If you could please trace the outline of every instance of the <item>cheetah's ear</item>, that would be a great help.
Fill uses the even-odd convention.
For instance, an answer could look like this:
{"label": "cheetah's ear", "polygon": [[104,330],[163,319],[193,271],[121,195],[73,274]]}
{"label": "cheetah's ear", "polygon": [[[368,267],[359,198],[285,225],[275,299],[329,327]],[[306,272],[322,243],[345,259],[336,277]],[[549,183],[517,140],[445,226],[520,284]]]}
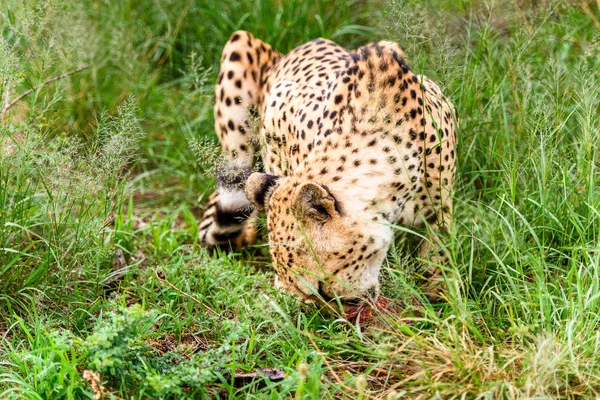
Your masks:
{"label": "cheetah's ear", "polygon": [[306,182],[299,186],[296,190],[292,200],[292,211],[297,220],[305,223],[312,222],[324,222],[334,216],[339,214],[335,198],[331,194],[324,186],[311,182]]}
{"label": "cheetah's ear", "polygon": [[277,183],[279,178],[278,176],[262,173],[252,173],[248,179],[245,188],[245,193],[248,200],[260,211],[264,211],[269,201],[269,199]]}

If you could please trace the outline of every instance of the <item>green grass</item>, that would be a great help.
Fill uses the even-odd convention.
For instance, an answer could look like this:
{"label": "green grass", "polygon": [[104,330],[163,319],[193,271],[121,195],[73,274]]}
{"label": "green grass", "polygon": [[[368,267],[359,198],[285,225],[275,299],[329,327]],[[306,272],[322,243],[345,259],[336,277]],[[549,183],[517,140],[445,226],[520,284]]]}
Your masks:
{"label": "green grass", "polygon": [[[0,5],[0,96],[12,98],[54,76],[88,64],[91,68],[36,90],[10,110],[0,126],[0,398],[93,398],[94,390],[107,398],[345,398],[586,398],[600,396],[600,151],[600,12],[598,2],[436,1],[246,1],[221,3],[204,1],[6,1]],[[396,40],[405,48],[412,69],[435,79],[454,102],[460,117],[455,223],[447,241],[451,264],[446,271],[449,288],[441,305],[414,302],[400,315],[382,316],[375,326],[349,326],[343,319],[297,303],[293,298],[270,287],[274,275],[264,245],[236,254],[208,253],[197,245],[197,233],[203,200],[212,191],[216,141],[212,124],[212,88],[223,43],[235,29],[248,29],[283,52],[320,35],[350,47],[381,39]],[[411,274],[413,241],[401,233],[385,265],[384,294],[404,299],[422,298]],[[282,382],[239,386],[228,379],[230,372],[252,372],[259,368],[278,368],[288,375]]]}

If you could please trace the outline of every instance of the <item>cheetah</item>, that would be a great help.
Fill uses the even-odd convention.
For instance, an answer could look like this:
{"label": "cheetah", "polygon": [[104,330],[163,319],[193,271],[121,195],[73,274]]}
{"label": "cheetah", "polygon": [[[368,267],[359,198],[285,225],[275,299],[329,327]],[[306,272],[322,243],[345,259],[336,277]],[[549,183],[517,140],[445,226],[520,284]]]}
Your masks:
{"label": "cheetah", "polygon": [[[200,227],[200,241],[207,246],[243,247],[256,241],[256,213],[266,211],[269,248],[276,275],[275,286],[293,294],[305,302],[353,301],[366,295],[378,296],[380,271],[394,237],[394,226],[421,227],[427,224],[429,235],[421,244],[420,255],[425,261],[420,275],[424,280],[424,292],[434,299],[443,289],[441,268],[448,260],[435,232],[449,229],[452,216],[452,196],[456,166],[455,152],[457,119],[455,108],[442,94],[440,88],[425,76],[415,75],[406,64],[404,52],[397,43],[381,41],[350,51],[327,39],[315,39],[283,55],[248,32],[239,31],[232,34],[223,50],[215,93],[214,119],[216,132],[228,161],[219,173],[217,189],[211,196]],[[252,172],[253,162],[260,155],[264,172]]]}

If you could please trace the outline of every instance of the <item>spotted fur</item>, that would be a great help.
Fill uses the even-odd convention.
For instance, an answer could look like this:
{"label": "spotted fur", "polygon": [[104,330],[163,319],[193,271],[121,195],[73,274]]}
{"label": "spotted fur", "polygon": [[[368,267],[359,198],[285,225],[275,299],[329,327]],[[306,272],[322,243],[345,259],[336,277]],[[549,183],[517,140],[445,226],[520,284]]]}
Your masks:
{"label": "spotted fur", "polygon": [[[257,209],[266,211],[270,251],[277,276],[276,285],[308,301],[326,301],[335,297],[354,298],[378,288],[380,269],[394,236],[393,224],[416,227],[428,224],[432,231],[449,228],[452,212],[452,192],[455,176],[456,113],[453,106],[442,94],[438,86],[426,77],[414,75],[406,63],[403,51],[396,43],[380,42],[349,51],[326,39],[312,40],[284,56],[246,31],[233,34],[224,49],[215,94],[215,128],[236,177],[232,186],[222,180],[208,207],[201,229],[202,241],[208,245],[232,244],[237,246],[254,241],[253,218]],[[434,297],[439,293],[441,278],[439,266],[447,260],[433,234],[421,247],[426,266],[420,274],[428,281],[426,291]],[[255,154],[259,150],[265,172],[250,175],[245,186],[246,197],[240,195]]]}

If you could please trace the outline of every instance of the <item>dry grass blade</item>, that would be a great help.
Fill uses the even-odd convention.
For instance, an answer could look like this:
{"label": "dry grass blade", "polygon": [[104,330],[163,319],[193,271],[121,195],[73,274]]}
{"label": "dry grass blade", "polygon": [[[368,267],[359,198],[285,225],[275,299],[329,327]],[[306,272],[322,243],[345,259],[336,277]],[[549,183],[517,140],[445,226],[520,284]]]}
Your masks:
{"label": "dry grass blade", "polygon": [[180,290],[167,279],[165,274],[163,270],[157,267],[155,274],[158,279],[163,282],[183,296],[192,300],[203,307],[217,317],[221,315],[215,311],[210,307],[196,298]]}
{"label": "dry grass blade", "polygon": [[100,375],[90,370],[84,370],[82,377],[87,381],[91,388],[93,393],[93,398],[96,400],[106,400],[110,399],[115,400],[122,400],[121,398],[113,394],[105,388],[102,384]]}

